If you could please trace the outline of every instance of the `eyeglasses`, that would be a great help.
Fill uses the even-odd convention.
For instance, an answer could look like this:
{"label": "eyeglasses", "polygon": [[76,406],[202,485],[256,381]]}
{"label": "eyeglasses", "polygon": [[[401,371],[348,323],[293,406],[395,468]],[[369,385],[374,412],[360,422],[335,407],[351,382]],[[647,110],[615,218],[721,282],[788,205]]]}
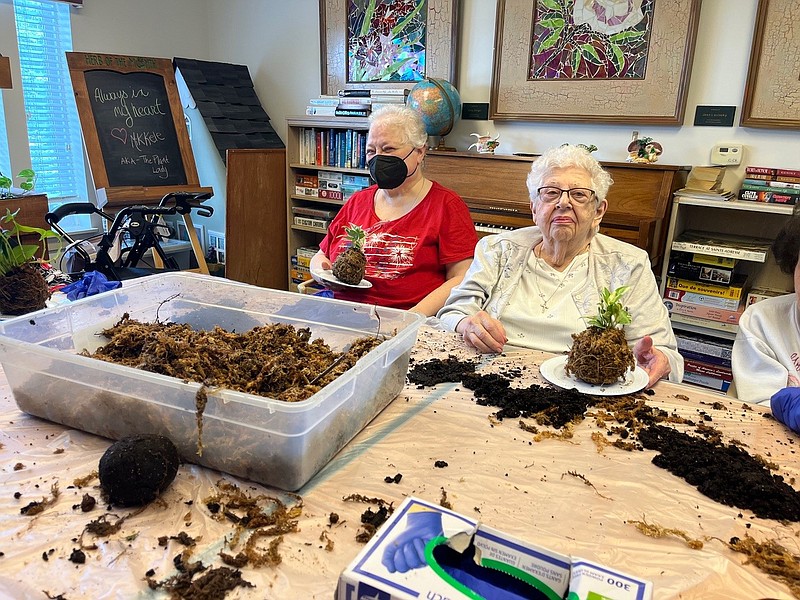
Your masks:
{"label": "eyeglasses", "polygon": [[584,205],[594,198],[596,191],[586,188],[579,188],[563,189],[556,187],[546,186],[538,188],[537,192],[540,199],[545,203],[552,204],[559,202],[563,193],[567,193],[572,202],[579,205]]}

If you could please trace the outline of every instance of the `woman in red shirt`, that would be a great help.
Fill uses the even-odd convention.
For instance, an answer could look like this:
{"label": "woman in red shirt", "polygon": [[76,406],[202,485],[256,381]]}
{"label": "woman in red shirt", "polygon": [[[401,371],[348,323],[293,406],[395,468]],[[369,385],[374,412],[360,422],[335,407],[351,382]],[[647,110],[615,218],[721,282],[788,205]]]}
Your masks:
{"label": "woman in red shirt", "polygon": [[[424,177],[422,167],[427,147],[427,133],[418,113],[404,106],[389,106],[372,113],[366,145],[366,157],[371,176],[376,184],[351,196],[331,223],[319,251],[312,259],[310,269],[314,279],[334,290],[334,298],[411,310],[430,316],[434,315],[444,304],[452,287],[460,282],[472,260],[477,237],[467,206],[456,193]],[[365,278],[373,285],[367,289],[344,287],[319,277],[320,271],[330,269],[338,254],[348,246],[344,228],[352,224],[360,226],[367,234],[363,250],[367,259]]]}

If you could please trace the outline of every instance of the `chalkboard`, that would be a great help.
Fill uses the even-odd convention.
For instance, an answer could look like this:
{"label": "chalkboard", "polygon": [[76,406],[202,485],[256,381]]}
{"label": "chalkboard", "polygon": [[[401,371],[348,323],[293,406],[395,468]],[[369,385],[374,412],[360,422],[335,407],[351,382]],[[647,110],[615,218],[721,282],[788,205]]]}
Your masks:
{"label": "chalkboard", "polygon": [[172,63],[170,59],[68,52],[67,59],[95,187],[112,204],[156,200],[170,191],[208,191],[200,187],[177,90]]}
{"label": "chalkboard", "polygon": [[185,185],[187,181],[171,110],[162,76],[151,73],[119,73],[107,70],[91,70],[84,73],[95,127],[97,132],[110,187],[146,185]]}

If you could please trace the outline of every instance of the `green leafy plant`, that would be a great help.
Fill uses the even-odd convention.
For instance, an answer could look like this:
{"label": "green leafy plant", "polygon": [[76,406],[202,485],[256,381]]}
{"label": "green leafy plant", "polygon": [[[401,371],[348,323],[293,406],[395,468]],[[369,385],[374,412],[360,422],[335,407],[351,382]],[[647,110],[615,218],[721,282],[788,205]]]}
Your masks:
{"label": "green leafy plant", "polygon": [[[18,173],[16,177],[21,180],[19,186],[26,194],[34,190],[37,176],[33,169],[23,169]],[[0,172],[0,198],[4,198],[17,197],[17,195],[11,193],[11,188],[13,184],[12,178],[6,176]]]}
{"label": "green leafy plant", "polygon": [[[33,261],[38,250],[45,248],[48,239],[53,238],[59,240],[59,247],[56,255],[61,253],[61,236],[55,232],[40,228],[27,226],[20,224],[16,221],[16,216],[19,210],[12,212],[6,208],[6,214],[0,218],[0,276],[4,276],[14,269]],[[22,244],[21,234],[35,234],[39,236],[38,244]],[[16,245],[12,245],[12,240],[16,241]]]}
{"label": "green leafy plant", "polygon": [[612,292],[606,287],[601,292],[601,299],[598,305],[598,313],[587,321],[589,325],[603,329],[610,329],[619,326],[631,323],[631,318],[630,313],[626,310],[621,301],[622,297],[629,288],[629,286],[621,286]]}

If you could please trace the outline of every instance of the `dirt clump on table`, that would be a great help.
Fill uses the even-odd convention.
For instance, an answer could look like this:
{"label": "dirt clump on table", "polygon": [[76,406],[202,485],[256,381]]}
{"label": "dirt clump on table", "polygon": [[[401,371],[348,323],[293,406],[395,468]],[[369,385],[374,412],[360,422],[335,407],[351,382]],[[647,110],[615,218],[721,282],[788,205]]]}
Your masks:
{"label": "dirt clump on table", "polygon": [[[229,332],[219,327],[206,331],[193,329],[189,324],[156,322],[146,323],[131,319],[127,312],[118,323],[101,332],[110,341],[92,353],[84,352],[86,356],[181,379],[290,402],[305,400],[349,369],[363,356],[382,342],[384,337],[363,337],[355,340],[345,354],[333,351],[321,338],[312,340],[309,328],[297,328],[287,324],[274,324],[256,327],[245,333]],[[336,366],[317,380],[317,376],[337,361]]]}
{"label": "dirt clump on table", "polygon": [[[716,502],[752,511],[758,517],[785,521],[800,522],[800,494],[780,477],[770,471],[778,468],[759,456],[750,455],[736,443],[724,444],[719,431],[704,422],[698,423],[649,405],[642,394],[607,397],[587,395],[574,390],[555,389],[534,384],[526,388],[511,388],[514,375],[469,373],[476,366],[468,361],[459,365],[452,357],[446,361],[436,359],[415,365],[409,375],[411,382],[417,378],[417,373],[449,373],[454,377],[442,381],[459,382],[472,391],[477,404],[499,408],[494,415],[495,419],[520,418],[532,419],[541,425],[561,429],[567,429],[591,416],[595,426],[605,431],[607,435],[592,434],[603,438],[618,437],[615,441],[605,443],[627,451],[650,449],[658,452],[651,462],[682,479]],[[680,425],[693,428],[695,436],[667,425]],[[533,432],[533,427],[522,424],[524,430]],[[711,417],[704,412],[702,419],[707,422]]]}
{"label": "dirt clump on table", "polygon": [[171,440],[164,436],[152,434],[141,434],[124,438],[112,444],[105,452],[99,462],[99,476],[101,488],[111,504],[122,506],[136,506],[149,503],[161,494],[175,478],[180,462],[178,450]]}
{"label": "dirt clump on table", "polygon": [[665,469],[696,487],[701,493],[725,505],[750,509],[757,517],[795,522],[800,521],[800,494],[787,484],[781,476],[772,474],[762,461],[750,455],[738,446],[707,441],[661,425],[653,425],[639,432],[638,437],[645,448],[656,450],[660,453],[651,460],[655,465]]}

